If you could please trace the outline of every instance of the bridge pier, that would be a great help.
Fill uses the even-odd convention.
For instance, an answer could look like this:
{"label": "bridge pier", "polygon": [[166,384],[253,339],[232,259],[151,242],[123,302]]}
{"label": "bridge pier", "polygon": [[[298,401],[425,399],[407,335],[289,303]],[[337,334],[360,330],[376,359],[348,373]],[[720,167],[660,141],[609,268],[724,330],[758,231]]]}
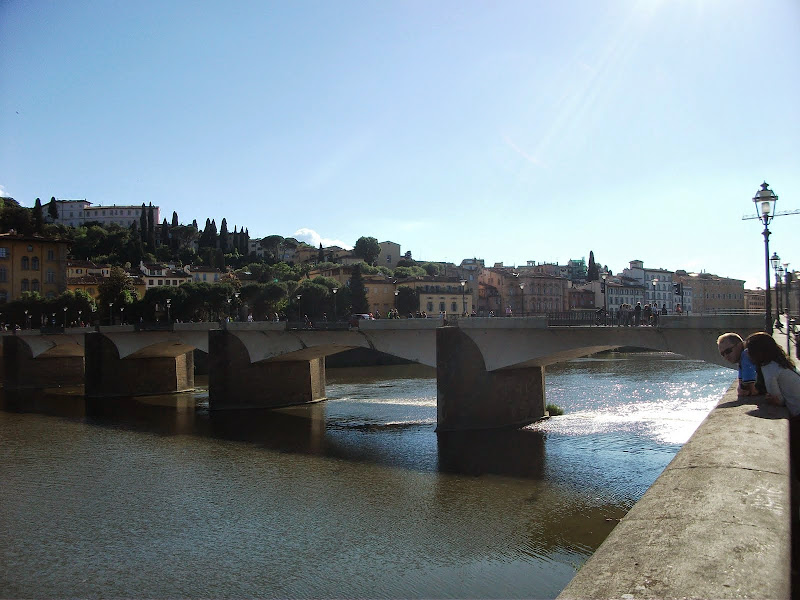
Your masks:
{"label": "bridge pier", "polygon": [[66,355],[42,356],[34,357],[30,345],[16,335],[5,335],[3,339],[3,354],[2,358],[5,387],[13,389],[17,388],[39,388],[81,385],[84,379],[84,356]]}
{"label": "bridge pier", "polygon": [[230,409],[271,408],[310,403],[325,399],[325,357],[302,360],[283,360],[251,362],[250,356],[244,344],[233,334],[224,330],[211,330],[209,334],[209,405],[212,410]]}
{"label": "bridge pier", "polygon": [[192,351],[171,355],[120,358],[118,349],[114,342],[102,333],[92,332],[85,335],[85,354],[86,360],[85,393],[87,397],[134,396],[173,393],[194,389],[194,368]]}
{"label": "bridge pier", "polygon": [[545,368],[536,366],[487,372],[481,351],[471,338],[458,327],[443,327],[436,330],[437,382],[437,431],[446,431],[524,426],[545,417]]}

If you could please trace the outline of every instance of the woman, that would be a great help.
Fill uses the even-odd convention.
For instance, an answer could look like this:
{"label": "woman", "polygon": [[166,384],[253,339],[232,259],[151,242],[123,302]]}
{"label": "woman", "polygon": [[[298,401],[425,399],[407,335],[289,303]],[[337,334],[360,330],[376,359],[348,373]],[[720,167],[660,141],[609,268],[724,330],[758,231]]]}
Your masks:
{"label": "woman", "polygon": [[770,402],[777,405],[785,405],[793,418],[800,416],[800,374],[796,369],[794,363],[777,343],[769,333],[759,332],[749,336],[746,343],[750,357],[754,364],[760,367],[764,377],[767,391],[766,399]]}

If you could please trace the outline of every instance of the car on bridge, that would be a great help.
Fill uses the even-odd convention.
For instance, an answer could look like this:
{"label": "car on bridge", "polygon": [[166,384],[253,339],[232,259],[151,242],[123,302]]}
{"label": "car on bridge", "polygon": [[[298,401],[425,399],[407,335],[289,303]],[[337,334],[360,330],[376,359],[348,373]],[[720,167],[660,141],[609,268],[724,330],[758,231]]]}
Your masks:
{"label": "car on bridge", "polygon": [[359,320],[374,320],[374,317],[370,314],[351,314],[349,320],[349,326],[352,327],[359,328]]}

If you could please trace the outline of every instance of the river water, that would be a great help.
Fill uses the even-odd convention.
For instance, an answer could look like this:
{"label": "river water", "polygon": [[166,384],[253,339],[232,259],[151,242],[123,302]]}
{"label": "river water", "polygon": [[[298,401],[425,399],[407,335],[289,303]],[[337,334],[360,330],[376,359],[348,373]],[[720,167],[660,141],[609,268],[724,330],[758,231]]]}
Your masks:
{"label": "river water", "polygon": [[547,368],[547,400],[562,407],[566,414],[520,430],[437,435],[435,371],[418,365],[328,370],[327,402],[287,409],[231,414],[208,413],[207,391],[141,400],[85,401],[79,389],[49,390],[41,394],[4,395],[0,424],[0,597],[361,598],[554,598],[622,517],[647,489],[736,377],[734,371],[666,354],[609,354]]}

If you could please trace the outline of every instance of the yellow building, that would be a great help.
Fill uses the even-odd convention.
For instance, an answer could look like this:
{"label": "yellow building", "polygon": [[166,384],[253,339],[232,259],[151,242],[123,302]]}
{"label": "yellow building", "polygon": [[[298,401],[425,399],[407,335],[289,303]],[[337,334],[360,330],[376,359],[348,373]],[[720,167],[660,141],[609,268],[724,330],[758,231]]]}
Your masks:
{"label": "yellow building", "polygon": [[460,278],[454,277],[427,276],[409,278],[397,281],[397,287],[405,286],[416,290],[419,301],[418,311],[425,312],[429,316],[438,316],[439,313],[460,314],[464,313],[471,314],[473,309],[473,291],[469,281],[462,287]]}
{"label": "yellow building", "polygon": [[744,280],[721,277],[708,273],[692,273],[685,276],[676,276],[676,280],[686,287],[691,287],[693,295],[693,313],[712,313],[730,311],[745,311],[745,299]]}
{"label": "yellow building", "polygon": [[23,292],[37,292],[47,298],[53,298],[67,290],[66,279],[66,267],[69,242],[63,240],[35,235],[25,235],[13,233],[2,233],[0,237],[0,303],[18,300]]}
{"label": "yellow building", "polygon": [[109,277],[111,265],[98,265],[91,261],[87,261],[74,259],[70,259],[67,263],[66,269],[67,273],[67,289],[72,292],[80,290],[86,293],[96,300],[99,296],[99,286],[105,277]]}

